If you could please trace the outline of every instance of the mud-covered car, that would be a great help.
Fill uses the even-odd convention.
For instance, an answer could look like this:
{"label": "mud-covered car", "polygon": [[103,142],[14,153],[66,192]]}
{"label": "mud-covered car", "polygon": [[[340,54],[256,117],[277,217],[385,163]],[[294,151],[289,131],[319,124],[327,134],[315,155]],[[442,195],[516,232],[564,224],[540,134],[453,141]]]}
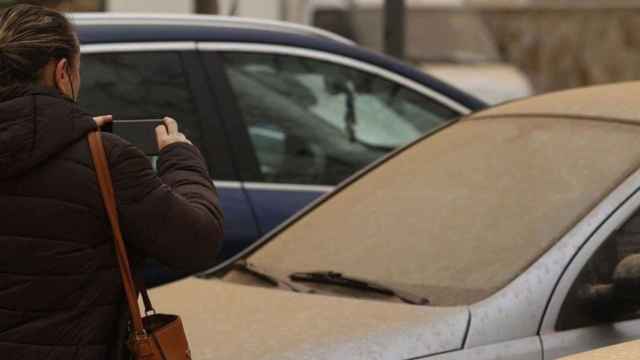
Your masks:
{"label": "mud-covered car", "polygon": [[640,267],[637,255],[640,249],[640,82],[573,90],[531,98],[482,111],[439,129],[368,168],[210,275],[223,275],[222,280],[190,279],[154,291],[158,309],[183,314],[196,359],[551,359],[640,337],[639,300]]}
{"label": "mud-covered car", "polygon": [[560,360],[636,360],[640,355],[640,341],[631,341],[625,343],[606,347],[574,355],[564,357]]}

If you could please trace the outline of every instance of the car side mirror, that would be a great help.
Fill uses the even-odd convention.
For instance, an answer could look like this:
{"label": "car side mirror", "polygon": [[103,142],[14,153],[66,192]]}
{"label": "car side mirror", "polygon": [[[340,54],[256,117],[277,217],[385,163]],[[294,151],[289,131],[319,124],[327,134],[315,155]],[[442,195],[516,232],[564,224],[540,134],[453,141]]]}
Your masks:
{"label": "car side mirror", "polygon": [[633,254],[626,257],[621,261],[619,262],[614,271],[613,278],[613,290],[615,298],[625,301],[632,301],[640,304],[640,254]]}
{"label": "car side mirror", "polygon": [[599,321],[608,322],[632,313],[640,309],[640,254],[634,254],[626,257],[616,265],[613,274],[611,283],[595,284],[589,284],[580,289],[578,296],[581,304],[588,307],[593,318]]}
{"label": "car side mirror", "polygon": [[612,283],[604,284],[590,284],[580,291],[580,297],[582,300],[594,303],[607,303],[613,301],[637,301],[640,305],[640,254],[634,254],[626,257],[617,264],[614,270],[612,278]]}

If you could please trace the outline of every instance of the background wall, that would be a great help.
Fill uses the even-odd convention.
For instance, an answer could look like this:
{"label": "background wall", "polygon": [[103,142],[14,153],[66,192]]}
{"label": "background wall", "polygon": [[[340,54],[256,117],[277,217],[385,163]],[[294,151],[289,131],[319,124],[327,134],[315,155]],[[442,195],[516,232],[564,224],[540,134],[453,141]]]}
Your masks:
{"label": "background wall", "polygon": [[256,17],[272,19],[279,19],[281,15],[280,0],[261,0],[257,1],[237,0],[218,0],[221,14],[229,14],[234,6],[235,14],[246,17]]}
{"label": "background wall", "polygon": [[194,5],[193,1],[181,0],[149,0],[145,1],[119,0],[108,0],[106,3],[106,11],[147,12],[160,12],[183,13],[190,13],[194,12]]}
{"label": "background wall", "polygon": [[528,74],[537,91],[545,91],[610,82],[640,79],[640,8],[635,5],[623,8],[609,7],[577,8],[502,9],[496,8],[479,10],[494,35],[500,52],[506,60],[515,64]]}
{"label": "background wall", "polygon": [[[631,80],[640,80],[640,1],[636,0],[530,0],[526,1],[472,0],[466,2],[467,6],[423,6],[410,8],[407,18],[407,54],[428,50],[430,46],[436,48],[442,45],[436,41],[441,27],[432,16],[462,13],[475,15],[485,24],[501,58],[515,65],[525,72],[532,82],[537,93],[580,86]],[[361,6],[352,15],[340,15],[339,11],[328,11],[316,19],[329,28],[377,50],[382,50],[382,11],[368,6]],[[466,21],[460,30],[484,36],[474,23]],[[441,37],[445,42],[451,39]]]}

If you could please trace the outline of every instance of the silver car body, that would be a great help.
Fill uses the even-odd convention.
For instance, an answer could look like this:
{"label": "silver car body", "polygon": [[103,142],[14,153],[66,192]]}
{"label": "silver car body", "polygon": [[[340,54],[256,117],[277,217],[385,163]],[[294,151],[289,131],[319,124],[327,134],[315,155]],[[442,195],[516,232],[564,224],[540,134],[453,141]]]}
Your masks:
{"label": "silver car body", "polygon": [[427,308],[372,301],[355,301],[343,298],[301,294],[285,291],[278,291],[196,279],[189,279],[151,291],[156,307],[164,312],[178,312],[185,323],[194,359],[408,359],[420,354],[439,353],[458,349],[462,346],[469,317],[468,309],[462,308]]}
{"label": "silver car body", "polygon": [[636,360],[640,354],[640,341],[631,341],[625,343],[606,347],[562,358],[562,360]]}
{"label": "silver car body", "polygon": [[[590,121],[595,127],[615,124],[629,125],[607,141],[591,143],[599,148],[600,154],[585,154],[584,165],[610,155],[611,169],[606,161],[598,171],[581,173],[582,164],[566,164],[573,173],[564,173],[564,167],[548,173],[550,181],[557,177],[576,182],[576,191],[586,191],[581,195],[572,197],[575,207],[559,195],[548,209],[536,202],[536,184],[525,184],[516,189],[530,189],[534,197],[524,204],[514,202],[523,214],[501,214],[515,221],[526,212],[551,220],[547,223],[525,222],[529,229],[558,236],[557,240],[517,276],[491,295],[468,306],[419,306],[319,295],[310,295],[211,280],[190,279],[155,290],[152,295],[161,311],[180,313],[184,318],[196,359],[422,359],[551,359],[640,337],[640,319],[563,331],[554,330],[560,307],[582,267],[598,247],[640,207],[640,168],[639,149],[632,150],[640,117],[640,82],[580,89],[536,97],[507,104],[472,115],[451,127],[463,127],[474,121],[485,121],[489,130],[492,121],[506,121],[521,124],[530,120],[532,131],[540,127],[535,119],[559,118],[578,121]],[[363,176],[358,176],[311,209],[274,232],[271,237],[277,239],[296,235],[296,224],[328,209],[336,211],[337,203],[356,192],[352,185],[366,181],[371,173],[397,163],[393,156],[373,167]],[[351,217],[343,213],[345,228],[339,232],[349,237]],[[437,150],[438,134],[432,139],[422,140]],[[523,135],[516,126],[510,135],[514,140]],[[514,163],[514,171],[527,168],[528,164]],[[506,228],[504,234],[516,234],[520,229]],[[417,224],[414,229],[431,231],[423,224]],[[597,196],[587,192],[592,188],[603,193]],[[322,233],[308,236],[328,236],[325,228]],[[481,173],[488,163],[474,169]],[[533,139],[545,143],[545,135]],[[595,140],[585,135],[584,142]],[[400,230],[399,239],[407,235]],[[268,237],[262,241],[269,247]],[[442,204],[453,202],[446,198]]]}

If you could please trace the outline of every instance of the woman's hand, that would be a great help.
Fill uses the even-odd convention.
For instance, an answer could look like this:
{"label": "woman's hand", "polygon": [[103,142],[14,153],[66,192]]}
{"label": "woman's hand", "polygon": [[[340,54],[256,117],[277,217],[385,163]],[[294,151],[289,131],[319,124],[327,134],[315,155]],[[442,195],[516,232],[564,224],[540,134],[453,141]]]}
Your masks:
{"label": "woman's hand", "polygon": [[107,123],[108,123],[112,122],[113,118],[113,116],[111,115],[100,115],[102,116],[97,116],[93,118],[99,128],[100,128]]}
{"label": "woman's hand", "polygon": [[157,139],[159,150],[161,150],[165,147],[173,143],[185,143],[192,144],[186,137],[185,135],[179,132],[178,128],[178,124],[175,119],[168,117],[163,118],[164,124],[157,126],[155,130],[156,132]]}

